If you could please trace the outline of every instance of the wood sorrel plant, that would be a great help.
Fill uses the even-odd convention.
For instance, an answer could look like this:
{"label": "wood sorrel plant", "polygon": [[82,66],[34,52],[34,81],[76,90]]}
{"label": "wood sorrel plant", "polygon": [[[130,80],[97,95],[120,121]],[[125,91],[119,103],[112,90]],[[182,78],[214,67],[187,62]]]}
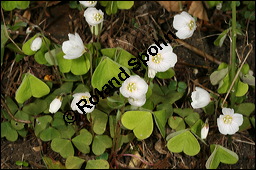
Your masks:
{"label": "wood sorrel plant", "polygon": [[[247,57],[238,65],[235,54],[237,29],[236,24],[236,4],[232,1],[232,19],[231,38],[232,42],[231,65],[223,63],[219,65],[218,69],[210,75],[210,79],[213,85],[220,84],[217,93],[222,94],[231,93],[230,101],[225,102],[226,98],[219,98],[200,87],[196,87],[190,95],[191,107],[179,109],[175,103],[187,94],[187,84],[181,81],[171,80],[175,75],[174,68],[178,57],[174,52],[171,43],[157,41],[147,49],[147,52],[143,53],[145,58],[141,55],[135,56],[121,48],[101,48],[101,44],[97,42],[84,43],[77,33],[71,33],[67,35],[67,39],[62,46],[55,44],[45,37],[41,32],[35,35],[22,45],[22,52],[26,55],[34,57],[36,61],[49,67],[54,66],[60,75],[56,82],[49,80],[41,80],[34,76],[32,72],[25,73],[22,81],[15,95],[16,103],[9,97],[1,101],[6,109],[2,112],[7,121],[1,123],[1,135],[11,141],[17,140],[18,134],[24,138],[27,133],[27,127],[34,130],[35,136],[45,142],[51,141],[51,149],[66,159],[65,168],[81,168],[85,160],[80,157],[78,153],[94,155],[100,159],[86,161],[86,168],[117,168],[116,162],[120,157],[124,156],[129,143],[136,140],[143,141],[152,135],[153,129],[157,129],[166,143],[166,147],[170,152],[177,153],[183,152],[187,155],[194,156],[200,152],[202,144],[208,146],[206,140],[211,123],[217,121],[228,126],[234,125],[241,130],[248,129],[253,118],[249,116],[254,110],[254,103],[243,103],[249,85],[253,85],[251,81],[252,75],[249,74],[249,65],[244,63]],[[205,164],[207,168],[217,168],[220,163],[233,164],[238,161],[238,154],[218,144],[210,144],[211,154]],[[175,21],[175,27],[178,31],[176,35],[182,39],[192,37],[196,27],[194,18],[186,12],[182,12],[182,17],[178,14]],[[107,14],[117,13],[117,9],[130,9],[134,2],[111,1],[105,2],[100,4],[106,7]],[[204,123],[196,109],[202,109],[209,116],[222,109],[224,114],[217,119],[216,113],[214,119]],[[41,47],[31,51],[32,42],[38,37],[42,38]],[[153,81],[155,77],[161,79],[171,79],[167,85],[161,86]],[[171,129],[173,133],[167,133],[167,127]],[[235,134],[237,130],[225,134]],[[44,162],[49,162],[48,158],[44,157]],[[227,115],[225,111],[233,112]],[[30,99],[30,104],[25,103]],[[222,128],[219,133],[224,133]],[[239,116],[239,120],[234,119]],[[95,35],[101,35],[91,32]],[[122,153],[118,152],[123,149]]]}

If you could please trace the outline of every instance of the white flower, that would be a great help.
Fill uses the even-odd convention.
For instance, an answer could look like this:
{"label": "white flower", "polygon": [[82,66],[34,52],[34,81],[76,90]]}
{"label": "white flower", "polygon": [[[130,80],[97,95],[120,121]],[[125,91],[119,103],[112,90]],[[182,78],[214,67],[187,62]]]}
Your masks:
{"label": "white flower", "polygon": [[192,92],[191,99],[192,97],[192,102],[191,104],[194,109],[202,108],[208,105],[211,99],[210,94],[205,90],[199,87],[194,88],[196,89],[196,90]]}
{"label": "white flower", "polygon": [[224,108],[223,107],[222,112],[224,114],[219,116],[221,117],[217,118],[217,122],[218,128],[221,134],[227,135],[227,134],[231,135],[236,133],[239,129],[239,126],[241,126],[243,122],[243,117],[242,115],[238,113],[234,113],[234,110],[230,108]]}
{"label": "white flower", "polygon": [[62,102],[62,97],[57,97],[50,103],[49,112],[51,113],[55,113],[60,109]]}
{"label": "white flower", "polygon": [[99,24],[103,22],[104,17],[104,13],[100,10],[97,10],[97,9],[93,7],[90,7],[86,9],[84,13],[84,14],[85,19],[89,25],[94,26]]}
{"label": "white flower", "polygon": [[63,57],[66,59],[74,59],[78,58],[83,55],[84,51],[85,53],[85,48],[82,40],[80,36],[78,36],[80,35],[76,33],[74,34],[68,34],[69,39],[68,41],[64,41],[62,45],[62,51],[66,54]]}
{"label": "white flower", "polygon": [[30,48],[31,48],[32,51],[37,51],[41,48],[42,42],[42,38],[40,37],[36,37],[38,38],[35,38],[31,44]]}
{"label": "white flower", "polygon": [[127,98],[131,98],[138,99],[140,98],[147,93],[148,88],[148,84],[146,83],[144,79],[141,78],[137,75],[133,75],[128,78],[123,82],[121,88],[120,86],[120,91],[123,96]]}
{"label": "white flower", "polygon": [[137,99],[133,98],[128,98],[129,103],[133,106],[140,107],[144,105],[146,101],[146,95],[143,95],[143,96]]}
{"label": "white flower", "polygon": [[176,36],[181,39],[185,39],[191,37],[196,28],[196,24],[195,20],[191,15],[184,11],[182,13],[174,16],[173,27],[179,32],[176,32]]}
{"label": "white flower", "polygon": [[209,131],[209,127],[208,120],[207,120],[204,125],[202,129],[201,130],[201,139],[206,139],[207,136]]}
{"label": "white flower", "polygon": [[97,3],[97,1],[79,1],[79,4],[80,2],[83,6],[88,7],[94,7]]}
{"label": "white flower", "polygon": [[[149,57],[147,63],[149,69],[148,72],[148,77],[153,78],[157,72],[164,72],[168,70],[169,68],[174,67],[177,61],[177,56],[174,52],[173,54],[173,49],[169,43],[168,42],[166,47],[163,43],[159,45],[163,48],[161,50],[156,44],[152,44],[148,49],[147,53]],[[156,54],[157,55],[152,55],[152,54]]]}
{"label": "white flower", "polygon": [[[94,110],[95,106],[94,104],[91,104],[90,99],[91,96],[89,92],[84,92],[86,93],[77,93],[73,95],[74,99],[72,100],[71,105],[72,110],[76,110],[81,114],[91,113]],[[82,102],[81,99],[85,99],[87,103],[86,104],[83,100]],[[77,106],[79,105],[80,107]],[[94,100],[93,101],[94,103]]]}

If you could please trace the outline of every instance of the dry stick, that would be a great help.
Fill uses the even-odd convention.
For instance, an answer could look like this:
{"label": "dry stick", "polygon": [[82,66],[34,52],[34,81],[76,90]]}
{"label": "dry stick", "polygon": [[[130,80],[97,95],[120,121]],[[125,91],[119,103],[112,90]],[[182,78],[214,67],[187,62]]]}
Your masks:
{"label": "dry stick", "polygon": [[11,42],[17,47],[19,51],[23,53],[19,46],[15,43],[9,35],[7,31],[7,28],[5,22],[3,11],[2,7],[1,9],[1,13],[4,25],[4,27],[5,33],[8,38],[8,40],[9,38]]}
{"label": "dry stick", "polygon": [[[219,65],[220,63],[221,65],[221,62],[210,55],[206,53],[191,45],[179,39],[175,39],[178,43],[192,51],[199,55],[204,57],[209,60]],[[168,34],[169,38],[173,38],[169,35]]]}
{"label": "dry stick", "polygon": [[231,90],[233,87],[237,78],[238,78],[240,72],[244,64],[252,50],[252,46],[253,45],[249,44],[250,49],[245,58],[241,64],[233,80],[227,93],[222,103],[221,107],[223,108],[223,106],[228,96],[231,91]]}
{"label": "dry stick", "polygon": [[1,103],[5,108],[7,111],[7,112],[11,117],[14,121],[22,123],[26,123],[29,124],[33,122],[25,120],[20,120],[14,117],[11,112],[9,108],[2,98],[1,99]]}

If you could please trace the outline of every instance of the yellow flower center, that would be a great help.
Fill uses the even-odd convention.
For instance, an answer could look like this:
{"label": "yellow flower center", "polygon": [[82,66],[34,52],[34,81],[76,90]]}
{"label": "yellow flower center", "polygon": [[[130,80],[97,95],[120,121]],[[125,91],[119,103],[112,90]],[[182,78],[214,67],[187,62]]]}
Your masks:
{"label": "yellow flower center", "polygon": [[193,30],[193,29],[195,25],[195,23],[192,19],[188,25],[189,29],[192,30]]}
{"label": "yellow flower center", "polygon": [[135,91],[137,88],[136,89],[136,84],[134,83],[129,83],[127,87],[127,89],[131,92]]}
{"label": "yellow flower center", "polygon": [[[86,99],[87,103],[86,104],[90,104],[90,101],[88,96],[81,96],[80,101],[82,99]],[[85,105],[85,103],[83,100],[81,103],[83,105]]]}
{"label": "yellow flower center", "polygon": [[95,15],[94,13],[94,20],[96,21],[100,21],[103,17],[100,13],[96,13]]}
{"label": "yellow flower center", "polygon": [[163,59],[161,54],[160,53],[156,54],[158,55],[152,56],[152,61],[155,63],[159,64]]}
{"label": "yellow flower center", "polygon": [[225,115],[223,119],[224,123],[227,124],[231,124],[233,118],[229,115]]}
{"label": "yellow flower center", "polygon": [[93,4],[97,1],[88,1],[88,3],[92,5]]}

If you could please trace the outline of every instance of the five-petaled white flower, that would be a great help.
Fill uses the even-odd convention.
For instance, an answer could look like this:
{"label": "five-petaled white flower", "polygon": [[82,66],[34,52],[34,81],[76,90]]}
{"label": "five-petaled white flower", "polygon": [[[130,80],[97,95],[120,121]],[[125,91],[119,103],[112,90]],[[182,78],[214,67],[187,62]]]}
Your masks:
{"label": "five-petaled white flower", "polygon": [[103,22],[104,17],[104,13],[100,10],[97,10],[97,9],[93,7],[90,7],[86,9],[84,13],[84,15],[85,19],[90,26],[94,26],[99,24]]}
{"label": "five-petaled white flower", "polygon": [[196,90],[192,92],[191,97],[192,99],[192,103],[191,104],[194,109],[202,108],[208,105],[211,100],[211,97],[209,93],[205,90],[199,87],[194,88],[196,89]]}
{"label": "five-petaled white flower", "polygon": [[241,126],[243,122],[243,117],[242,115],[238,113],[234,113],[234,110],[230,108],[224,108],[223,107],[222,112],[224,114],[219,116],[221,117],[217,118],[217,122],[218,128],[221,134],[227,135],[227,134],[231,135],[236,133],[239,129],[239,126]]}
{"label": "five-petaled white flower", "polygon": [[144,79],[141,78],[137,75],[132,75],[123,82],[121,88],[120,86],[120,91],[123,96],[127,98],[139,99],[140,98],[147,93],[148,88],[148,84],[146,83]]}
{"label": "five-petaled white flower", "polygon": [[178,14],[174,16],[173,27],[177,30],[179,30],[176,32],[176,36],[181,39],[185,39],[191,37],[196,28],[196,24],[195,20],[191,15],[184,11],[180,14]]}
{"label": "five-petaled white flower", "polygon": [[55,113],[60,109],[62,102],[62,97],[60,96],[58,97],[57,97],[50,103],[49,112],[51,113]]}
{"label": "five-petaled white flower", "polygon": [[141,97],[136,99],[132,98],[128,98],[129,103],[133,106],[140,107],[144,105],[146,101],[146,95],[142,95]]}
{"label": "five-petaled white flower", "polygon": [[[76,110],[81,114],[91,113],[94,110],[95,106],[95,105],[90,102],[90,98],[91,96],[89,92],[84,92],[86,93],[77,93],[73,95],[74,99],[72,100],[71,105],[72,110]],[[85,99],[86,100],[86,104],[83,100],[81,99]],[[79,105],[80,107],[77,106]],[[93,101],[94,103],[94,100]]]}
{"label": "five-petaled white flower", "polygon": [[82,40],[80,36],[78,36],[80,35],[76,33],[74,34],[68,34],[69,40],[63,42],[62,47],[62,51],[66,54],[63,57],[66,59],[74,59],[78,58],[83,55],[84,51],[85,53],[85,48]]}
{"label": "five-petaled white flower", "polygon": [[37,51],[41,48],[42,44],[42,38],[40,37],[36,37],[38,38],[35,38],[32,42],[30,47],[32,51]]}
{"label": "five-petaled white flower", "polygon": [[[166,47],[164,43],[160,44],[161,48],[159,47],[155,44],[153,44],[148,48],[147,53],[149,57],[147,62],[148,68],[148,77],[153,78],[154,78],[156,73],[159,72],[164,72],[168,70],[169,68],[174,67],[177,61],[177,56],[174,52],[173,54],[173,49],[169,43],[168,42]],[[152,55],[152,54],[156,54],[157,55]]]}
{"label": "five-petaled white flower", "polygon": [[80,2],[83,6],[88,7],[94,7],[97,3],[97,1],[79,1],[79,4]]}

